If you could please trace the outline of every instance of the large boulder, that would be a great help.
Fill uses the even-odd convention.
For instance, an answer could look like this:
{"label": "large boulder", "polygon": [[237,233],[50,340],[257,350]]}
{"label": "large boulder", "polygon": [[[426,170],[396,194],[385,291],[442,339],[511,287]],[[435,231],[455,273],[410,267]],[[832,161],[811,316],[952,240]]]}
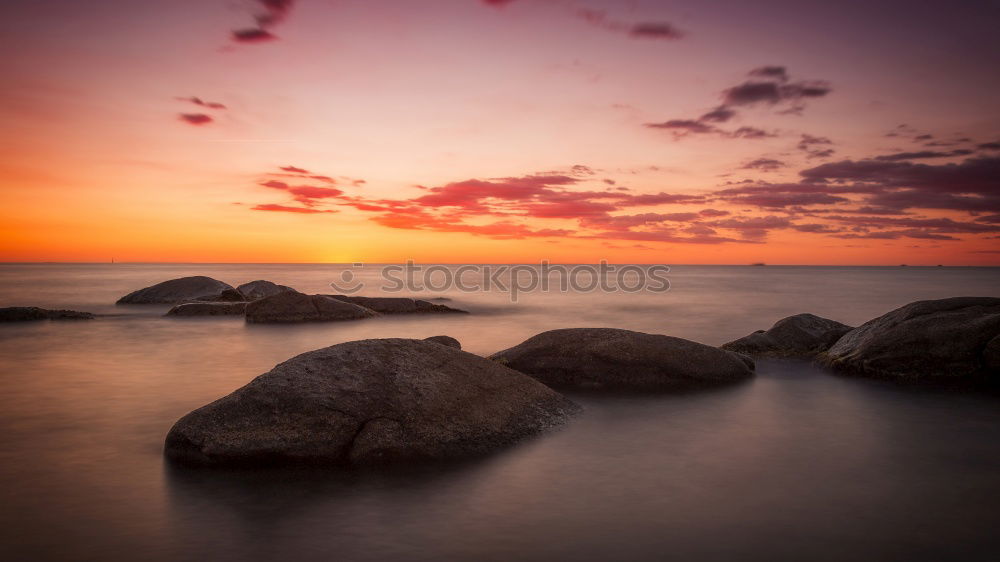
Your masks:
{"label": "large boulder", "polygon": [[284,292],[295,291],[295,289],[283,285],[279,285],[267,280],[257,280],[237,286],[238,291],[245,296],[247,300],[256,300]]}
{"label": "large boulder", "polygon": [[799,314],[781,319],[766,331],[760,330],[739,339],[723,344],[720,348],[756,357],[812,357],[821,352],[826,350],[853,328],[841,323],[810,314]]}
{"label": "large boulder", "polygon": [[204,298],[212,298],[220,296],[225,290],[234,288],[228,284],[206,276],[192,276],[167,281],[142,289],[133,292],[119,299],[116,304],[174,304],[192,301]]}
{"label": "large boulder", "polygon": [[914,302],[874,319],[847,333],[819,358],[821,363],[843,373],[903,380],[970,380],[983,377],[1000,375],[997,365],[997,337],[1000,333],[1000,298],[976,297],[959,297],[945,299]]}
{"label": "large boulder", "polygon": [[461,343],[456,339],[452,337],[444,335],[440,335],[436,336],[432,336],[427,338],[423,341],[428,341],[451,347],[458,349],[461,349]]}
{"label": "large boulder", "polygon": [[467,311],[429,302],[424,300],[402,297],[369,297],[338,295],[326,295],[332,298],[365,307],[383,314],[443,313],[467,313]]}
{"label": "large boulder", "polygon": [[194,317],[213,316],[228,316],[243,315],[247,306],[247,302],[196,302],[176,305],[167,312],[166,316]]}
{"label": "large boulder", "polygon": [[0,322],[34,321],[37,320],[69,320],[92,319],[96,317],[92,313],[67,310],[53,310],[35,307],[6,307],[0,309]]}
{"label": "large boulder", "polygon": [[288,323],[351,320],[377,316],[377,313],[369,309],[322,295],[307,295],[296,292],[283,292],[249,303],[246,307],[245,313],[247,323]]}
{"label": "large boulder", "polygon": [[480,455],[508,445],[560,423],[579,409],[573,402],[524,375],[483,358],[442,345],[419,340],[399,339],[375,339],[344,343],[299,355],[282,363],[231,394],[181,417],[166,436],[165,455],[172,460],[207,465],[299,464],[303,463],[362,464],[420,460],[439,460]]}
{"label": "large boulder", "polygon": [[196,301],[203,302],[217,302],[226,303],[247,302],[248,298],[241,293],[238,289],[227,289],[218,295],[206,297],[201,297]]}
{"label": "large boulder", "polygon": [[754,362],[746,356],[680,338],[607,328],[575,328],[553,330],[539,334],[514,347],[491,355],[490,359],[527,374],[550,386],[599,389],[642,390],[680,390],[734,382],[750,378],[754,373]]}

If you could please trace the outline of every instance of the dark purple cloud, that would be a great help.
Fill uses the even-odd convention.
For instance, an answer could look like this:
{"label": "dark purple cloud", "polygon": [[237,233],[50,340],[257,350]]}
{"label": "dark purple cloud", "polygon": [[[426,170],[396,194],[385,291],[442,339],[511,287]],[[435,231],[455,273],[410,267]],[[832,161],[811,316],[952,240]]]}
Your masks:
{"label": "dark purple cloud", "polygon": [[714,123],[723,123],[728,121],[736,115],[735,111],[724,106],[720,106],[704,114],[698,118],[698,121],[703,123],[707,122]]}
{"label": "dark purple cloud", "polygon": [[781,82],[785,82],[789,80],[789,76],[787,70],[784,66],[764,66],[753,69],[748,73],[750,76],[776,80]]}
{"label": "dark purple cloud", "polygon": [[232,33],[232,37],[234,41],[242,43],[258,43],[276,40],[278,37],[267,30],[256,28],[250,28],[248,29],[234,30]]}
{"label": "dark purple cloud", "polygon": [[206,114],[196,113],[191,114],[189,113],[178,114],[181,121],[192,125],[199,126],[205,125],[213,122],[214,120],[212,117]]}
{"label": "dark purple cloud", "polygon": [[740,169],[754,169],[762,171],[774,171],[787,166],[787,164],[777,159],[765,158],[758,158],[744,164]]}
{"label": "dark purple cloud", "polygon": [[819,148],[834,144],[829,138],[825,137],[815,136],[807,134],[802,134],[799,142],[797,146],[798,149],[807,153],[807,158],[824,158],[832,156],[835,151],[830,148]]}
{"label": "dark purple cloud", "polygon": [[[777,135],[768,133],[762,129],[748,126],[729,131],[718,129],[714,124],[728,122],[738,115],[735,108],[761,104],[772,106],[782,105],[786,108],[781,113],[802,114],[806,99],[824,97],[833,90],[827,81],[808,81],[788,82],[790,78],[784,66],[768,65],[751,70],[748,74],[756,79],[726,89],[720,94],[724,102],[695,119],[673,119],[658,123],[646,123],[646,127],[673,129],[676,138],[693,134],[705,134],[714,133],[733,138],[764,138]],[[815,156],[829,156],[834,152],[828,148],[809,152]],[[817,140],[823,137],[809,137]]]}
{"label": "dark purple cloud", "polygon": [[232,31],[233,41],[245,43],[267,42],[278,38],[270,30],[275,26],[281,23],[286,19],[294,4],[294,0],[256,0],[259,10],[253,15],[256,26]]}
{"label": "dark purple cloud", "polygon": [[885,155],[876,156],[874,160],[891,162],[921,159],[929,159],[950,157],[972,155],[974,151],[967,149],[957,149],[948,152],[930,151],[903,152]]}
{"label": "dark purple cloud", "polygon": [[750,81],[728,89],[723,92],[723,99],[725,104],[731,106],[744,106],[762,103],[773,105],[785,102],[797,102],[807,98],[824,97],[833,90],[828,83],[819,81],[809,83],[803,82],[791,84],[780,84],[773,82],[756,82]]}
{"label": "dark purple cloud", "polygon": [[628,33],[631,37],[643,39],[661,39],[676,40],[684,37],[684,33],[679,30],[671,24],[663,22],[658,23],[639,23],[632,26]]}
{"label": "dark purple cloud", "polygon": [[208,102],[201,99],[197,97],[192,96],[190,97],[177,97],[176,100],[192,103],[192,104],[210,109],[214,109],[223,110],[228,108],[224,104],[216,102]]}

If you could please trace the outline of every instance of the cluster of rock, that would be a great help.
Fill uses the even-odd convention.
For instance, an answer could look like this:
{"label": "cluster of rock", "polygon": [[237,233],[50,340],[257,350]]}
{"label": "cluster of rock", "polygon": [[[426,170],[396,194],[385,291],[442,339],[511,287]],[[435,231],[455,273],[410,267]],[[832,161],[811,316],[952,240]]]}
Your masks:
{"label": "cluster of rock", "polygon": [[897,380],[935,380],[968,381],[996,379],[1000,374],[1000,299],[985,297],[958,297],[945,299],[913,302],[854,328],[809,314],[797,315],[780,320],[768,331],[760,331],[726,344],[722,348],[758,357],[796,357],[811,358],[839,373]]}
{"label": "cluster of rock", "polygon": [[166,435],[165,454],[174,461],[203,465],[242,465],[320,463],[358,465],[419,460],[440,460],[482,455],[560,424],[580,408],[549,386],[560,387],[671,391],[736,382],[753,376],[753,361],[745,356],[677,338],[613,329],[575,329],[546,332],[486,359],[463,351],[457,339],[439,335],[424,340],[378,339],[349,342],[303,354],[282,363],[231,394],[182,417]]}
{"label": "cluster of rock", "polygon": [[54,310],[35,307],[5,307],[0,309],[0,322],[12,322],[46,320],[83,320],[96,318],[94,314],[86,312],[82,312],[70,310]]}
{"label": "cluster of rock", "polygon": [[193,276],[166,281],[134,292],[119,299],[118,304],[175,304],[165,315],[187,317],[220,316],[245,316],[247,323],[290,323],[353,320],[373,317],[382,314],[448,313],[464,313],[465,311],[418,299],[381,297],[361,297],[338,295],[309,295],[301,293],[290,287],[263,280],[252,281],[236,287],[206,276]]}
{"label": "cluster of rock", "polygon": [[[419,460],[442,460],[483,454],[562,423],[580,408],[554,389],[673,392],[731,384],[754,377],[754,357],[813,357],[841,372],[908,378],[943,376],[958,378],[1000,374],[1000,298],[958,298],[912,303],[855,328],[805,313],[781,320],[771,327],[717,348],[674,337],[607,328],[560,329],[541,333],[515,346],[484,358],[461,351],[460,342],[445,335],[420,340],[388,339],[348,342],[293,357],[240,389],[181,418],[166,436],[165,453],[171,460],[208,465],[327,463],[354,465]],[[318,310],[333,301],[348,307],[372,302],[284,292],[306,298]]]}

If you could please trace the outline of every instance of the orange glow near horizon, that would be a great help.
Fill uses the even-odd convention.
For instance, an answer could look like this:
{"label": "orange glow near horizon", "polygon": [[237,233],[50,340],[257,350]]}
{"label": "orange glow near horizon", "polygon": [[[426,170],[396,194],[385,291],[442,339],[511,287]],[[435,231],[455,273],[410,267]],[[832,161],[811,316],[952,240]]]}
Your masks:
{"label": "orange glow near horizon", "polygon": [[[920,13],[881,34],[872,30],[895,21],[894,11],[850,6],[764,11],[733,2],[726,12],[698,2],[639,3],[451,0],[431,3],[246,2],[242,4],[107,0],[95,7],[48,0],[13,7],[0,35],[5,52],[0,103],[0,262],[269,262],[578,263],[938,265],[1000,265],[1000,111],[994,99],[1000,80],[991,63],[997,40],[985,17]],[[230,34],[266,5],[276,11],[264,26]],[[927,50],[911,48],[916,38],[937,37]]]}

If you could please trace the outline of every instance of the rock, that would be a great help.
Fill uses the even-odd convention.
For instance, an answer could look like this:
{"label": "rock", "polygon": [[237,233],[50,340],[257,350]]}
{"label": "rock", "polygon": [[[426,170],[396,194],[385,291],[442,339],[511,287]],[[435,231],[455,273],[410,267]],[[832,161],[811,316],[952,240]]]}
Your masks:
{"label": "rock", "polygon": [[723,349],[745,354],[754,357],[812,357],[830,347],[853,327],[841,323],[810,314],[799,314],[781,319],[766,331],[760,330],[744,337],[719,346]]}
{"label": "rock", "polygon": [[383,314],[443,313],[468,313],[466,311],[422,300],[402,297],[368,297],[337,295],[326,295],[332,298],[365,307]]}
{"label": "rock", "polygon": [[196,300],[204,302],[219,302],[230,303],[241,302],[245,303],[249,299],[243,295],[238,289],[227,289],[218,295],[209,297],[202,297]]}
{"label": "rock", "polygon": [[37,320],[75,320],[92,319],[96,317],[92,313],[67,310],[53,310],[34,307],[8,307],[4,308],[0,308],[0,322],[34,321]]}
{"label": "rock", "polygon": [[458,349],[461,349],[461,343],[456,339],[449,336],[443,335],[427,337],[424,341],[428,341],[451,347]]}
{"label": "rock", "polygon": [[549,386],[560,387],[631,390],[678,390],[734,382],[750,378],[754,373],[753,361],[744,356],[710,346],[674,337],[607,328],[576,328],[553,330],[539,334],[514,347],[491,355],[490,359],[532,376]]}
{"label": "rock", "polygon": [[167,312],[165,316],[199,317],[200,316],[226,316],[243,315],[248,303],[244,302],[197,302],[195,303],[185,303],[176,305]]}
{"label": "rock", "polygon": [[914,302],[874,319],[847,333],[819,358],[821,363],[843,373],[911,381],[920,380],[970,380],[982,377],[1000,375],[996,367],[997,337],[1000,333],[1000,298],[978,297],[958,297],[945,299]]}
{"label": "rock", "polygon": [[363,464],[452,459],[484,454],[561,423],[579,409],[573,402],[522,374],[475,355],[431,342],[406,339],[371,339],[340,344],[299,355],[280,364],[229,395],[185,415],[173,427],[166,436],[165,453],[170,460],[204,465]]}
{"label": "rock", "polygon": [[116,304],[175,304],[197,300],[204,297],[218,297],[223,291],[234,288],[223,282],[204,276],[192,276],[166,281],[153,286],[135,291],[119,299]]}
{"label": "rock", "polygon": [[984,349],[983,354],[983,364],[986,369],[996,372],[1000,372],[1000,334],[989,341]]}
{"label": "rock", "polygon": [[245,313],[247,323],[284,323],[351,320],[377,316],[376,312],[360,306],[321,295],[307,295],[296,292],[283,292],[249,303],[246,307]]}
{"label": "rock", "polygon": [[258,280],[239,285],[237,288],[249,301],[257,300],[283,292],[294,291],[296,290],[283,285],[279,285],[267,280]]}

